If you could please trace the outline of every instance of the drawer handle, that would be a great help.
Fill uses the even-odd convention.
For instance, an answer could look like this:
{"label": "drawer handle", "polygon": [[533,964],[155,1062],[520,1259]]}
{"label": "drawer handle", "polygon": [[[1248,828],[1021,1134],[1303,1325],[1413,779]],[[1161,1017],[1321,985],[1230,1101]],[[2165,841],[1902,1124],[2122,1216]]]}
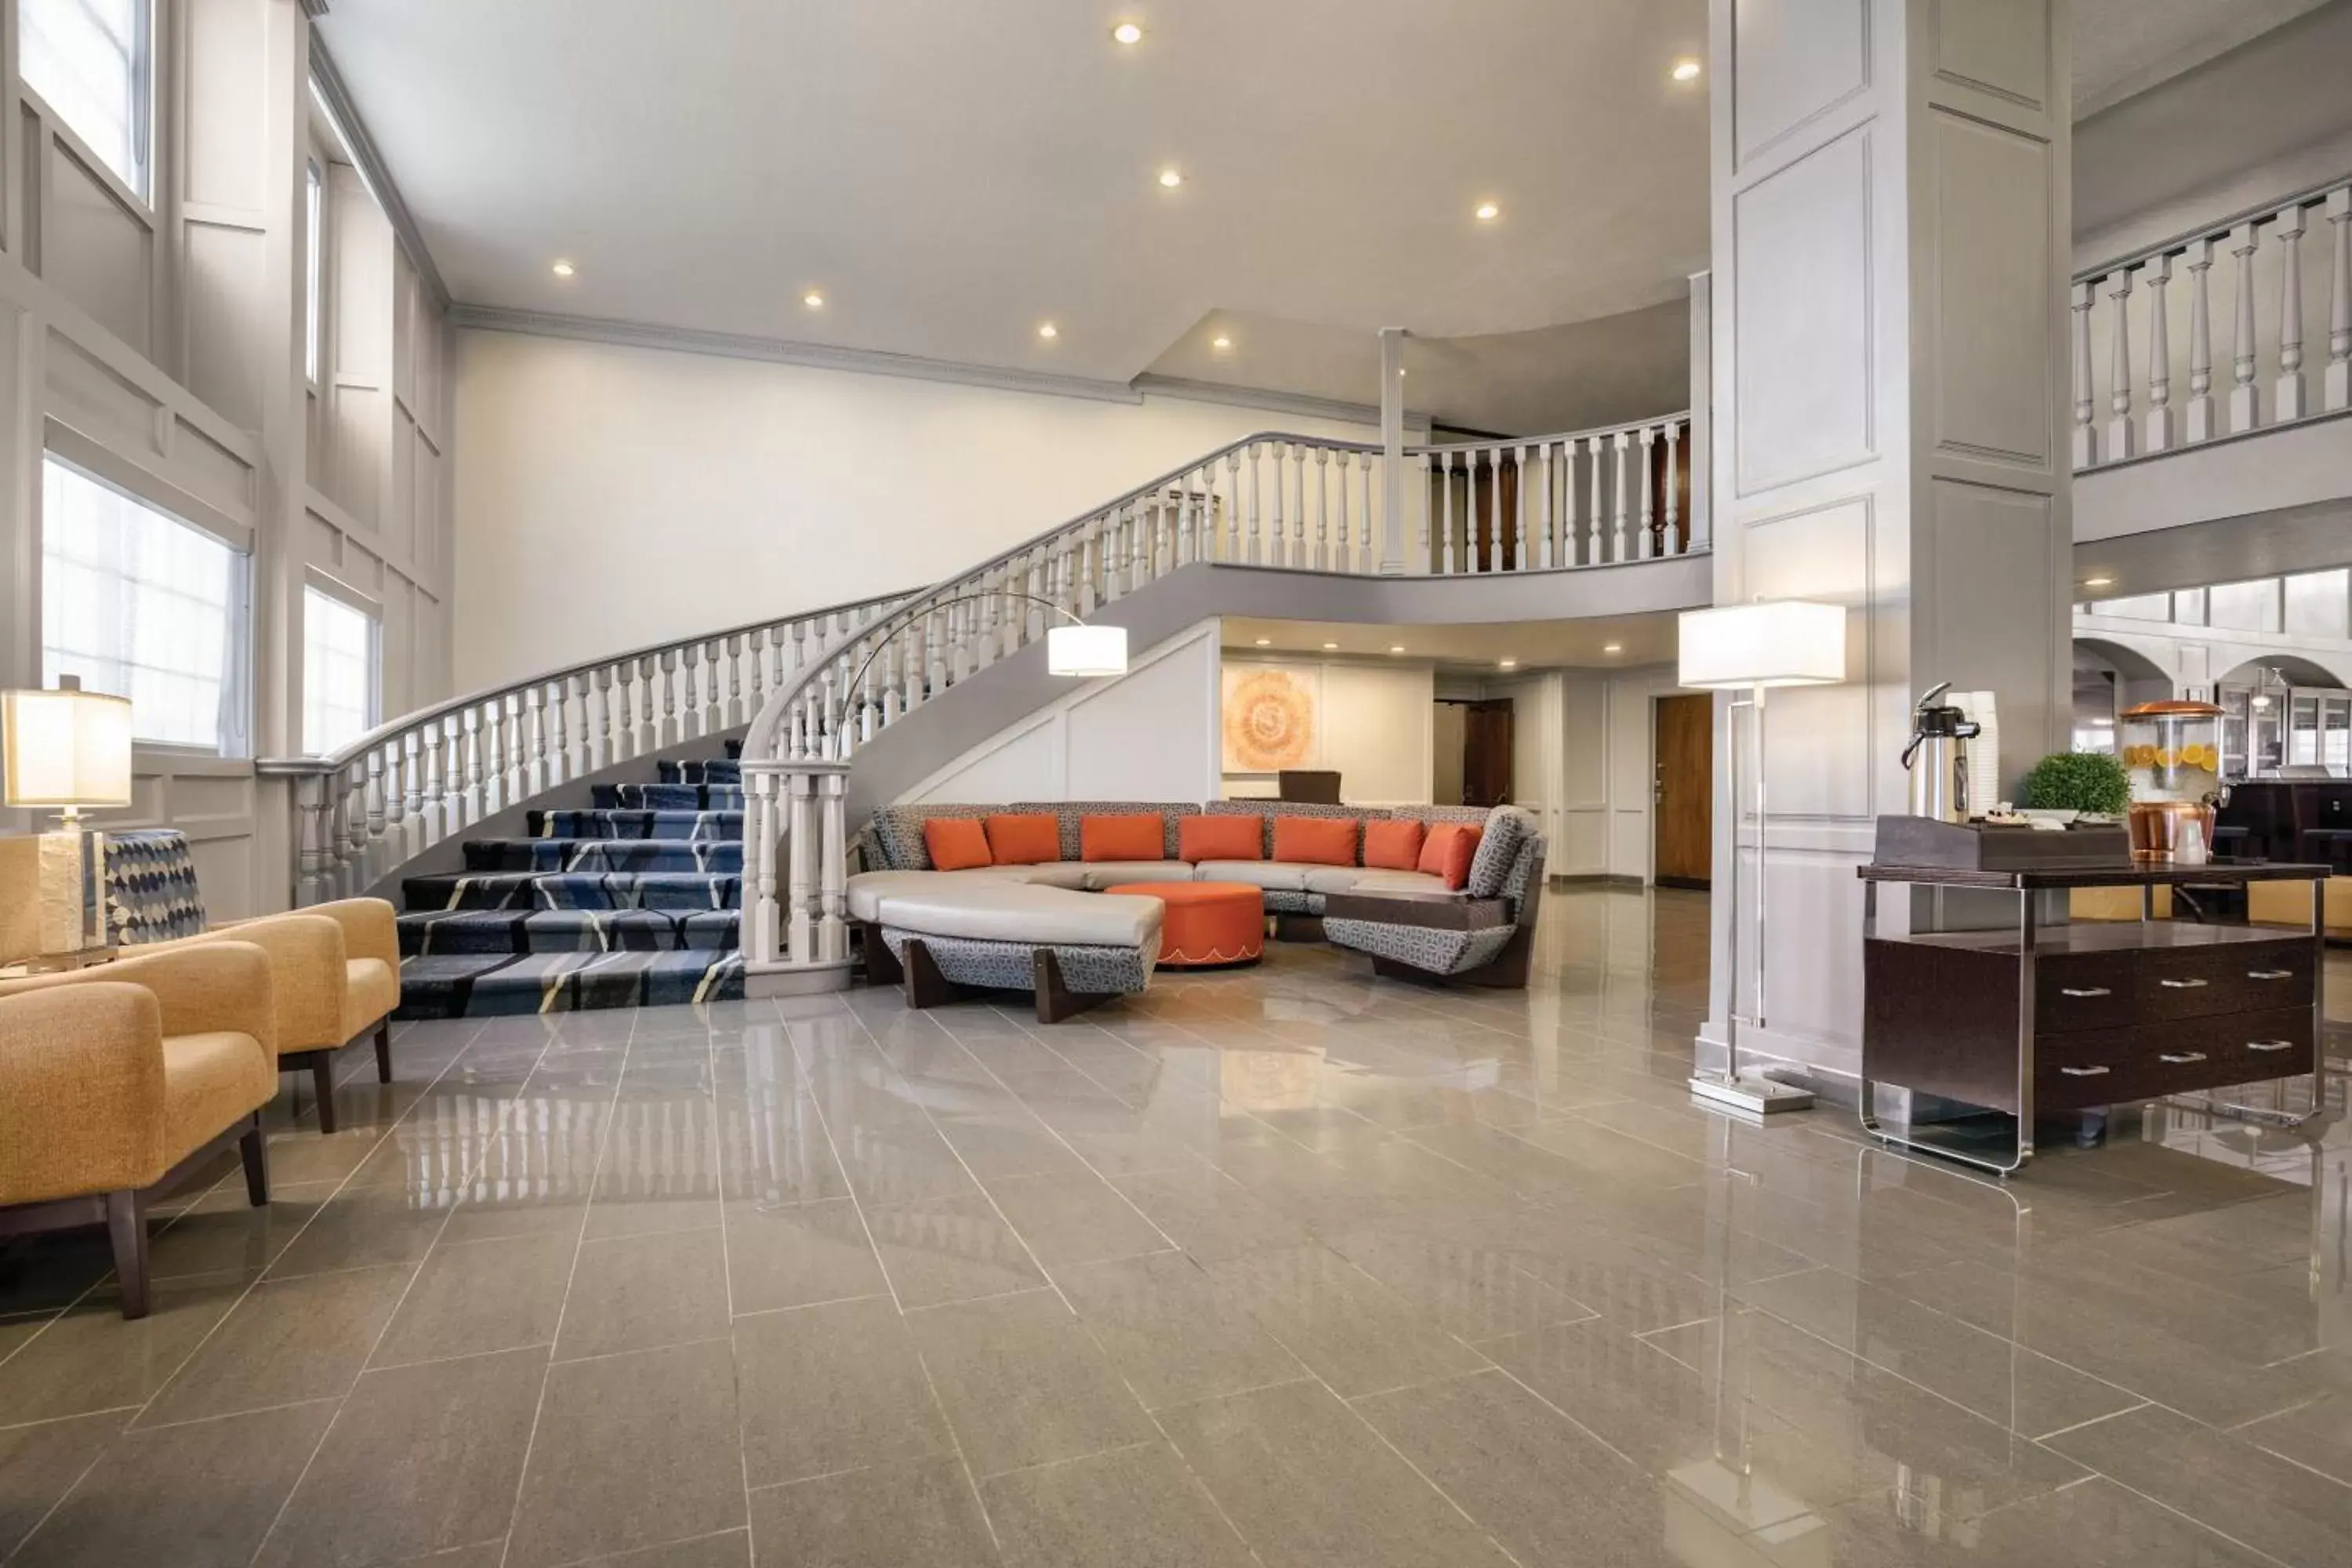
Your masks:
{"label": "drawer handle", "polygon": [[2249,970],[2246,974],[2249,979],[2260,981],[2273,981],[2291,979],[2294,976],[2294,971],[2286,969]]}
{"label": "drawer handle", "polygon": [[2270,1053],[2290,1050],[2294,1048],[2293,1043],[2285,1040],[2261,1040],[2247,1042],[2247,1048],[2254,1052]]}
{"label": "drawer handle", "polygon": [[2184,990],[2204,988],[2210,984],[2203,979],[2159,979],[2161,987]]}
{"label": "drawer handle", "polygon": [[2178,1053],[2159,1053],[2159,1060],[2165,1063],[2176,1065],[2183,1065],[2208,1060],[2207,1053],[2199,1052],[2179,1052]]}
{"label": "drawer handle", "polygon": [[2107,1066],[2062,1066],[2059,1070],[2066,1076],[2085,1078],[2106,1075],[2112,1070]]}
{"label": "drawer handle", "polygon": [[2108,996],[2113,994],[2109,988],[2102,987],[2061,987],[2061,995],[2071,998],[2086,999]]}

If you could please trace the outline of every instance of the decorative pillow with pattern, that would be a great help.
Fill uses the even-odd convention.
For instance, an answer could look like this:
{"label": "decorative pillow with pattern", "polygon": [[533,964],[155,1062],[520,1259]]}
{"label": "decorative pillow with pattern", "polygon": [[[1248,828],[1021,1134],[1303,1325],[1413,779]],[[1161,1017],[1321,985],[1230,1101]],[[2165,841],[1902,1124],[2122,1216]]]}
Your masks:
{"label": "decorative pillow with pattern", "polygon": [[1538,831],[1535,817],[1521,808],[1498,805],[1489,816],[1469,870],[1466,888],[1471,898],[1495,898],[1501,893],[1521,846]]}
{"label": "decorative pillow with pattern", "polygon": [[105,839],[106,925],[110,942],[123,947],[202,934],[208,924],[185,835],[176,830],[149,829],[110,833]]}

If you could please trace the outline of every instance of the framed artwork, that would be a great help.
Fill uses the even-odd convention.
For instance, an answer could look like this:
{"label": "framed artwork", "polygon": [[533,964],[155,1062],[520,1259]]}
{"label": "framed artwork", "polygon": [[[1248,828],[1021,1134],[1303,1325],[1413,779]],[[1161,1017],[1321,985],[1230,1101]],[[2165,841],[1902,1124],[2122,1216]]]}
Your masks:
{"label": "framed artwork", "polygon": [[1288,670],[1260,666],[1229,665],[1223,671],[1223,769],[1227,773],[1263,773],[1313,765],[1318,757],[1318,732],[1319,704],[1315,685]]}

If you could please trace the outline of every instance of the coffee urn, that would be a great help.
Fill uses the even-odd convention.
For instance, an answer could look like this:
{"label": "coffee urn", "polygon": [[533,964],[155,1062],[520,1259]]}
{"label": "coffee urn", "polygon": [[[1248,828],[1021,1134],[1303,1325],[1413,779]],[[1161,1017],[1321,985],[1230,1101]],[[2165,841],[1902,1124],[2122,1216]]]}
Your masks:
{"label": "coffee urn", "polygon": [[1914,710],[1914,729],[1901,759],[1909,777],[1909,815],[1953,823],[1965,823],[1969,815],[1966,756],[1961,742],[1980,733],[1980,725],[1968,719],[1963,709],[1938,701],[1952,685],[1947,680],[1922,694]]}

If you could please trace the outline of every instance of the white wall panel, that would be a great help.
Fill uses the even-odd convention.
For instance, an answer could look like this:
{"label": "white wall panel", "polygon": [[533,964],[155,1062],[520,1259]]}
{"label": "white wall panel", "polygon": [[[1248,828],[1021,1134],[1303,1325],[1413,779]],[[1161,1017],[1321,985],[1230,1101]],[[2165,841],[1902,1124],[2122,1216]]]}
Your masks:
{"label": "white wall panel", "polygon": [[154,297],[153,237],[147,219],[128,207],[113,184],[61,141],[50,142],[47,174],[48,198],[40,230],[41,272],[59,291],[131,348],[143,354],[152,353]]}

